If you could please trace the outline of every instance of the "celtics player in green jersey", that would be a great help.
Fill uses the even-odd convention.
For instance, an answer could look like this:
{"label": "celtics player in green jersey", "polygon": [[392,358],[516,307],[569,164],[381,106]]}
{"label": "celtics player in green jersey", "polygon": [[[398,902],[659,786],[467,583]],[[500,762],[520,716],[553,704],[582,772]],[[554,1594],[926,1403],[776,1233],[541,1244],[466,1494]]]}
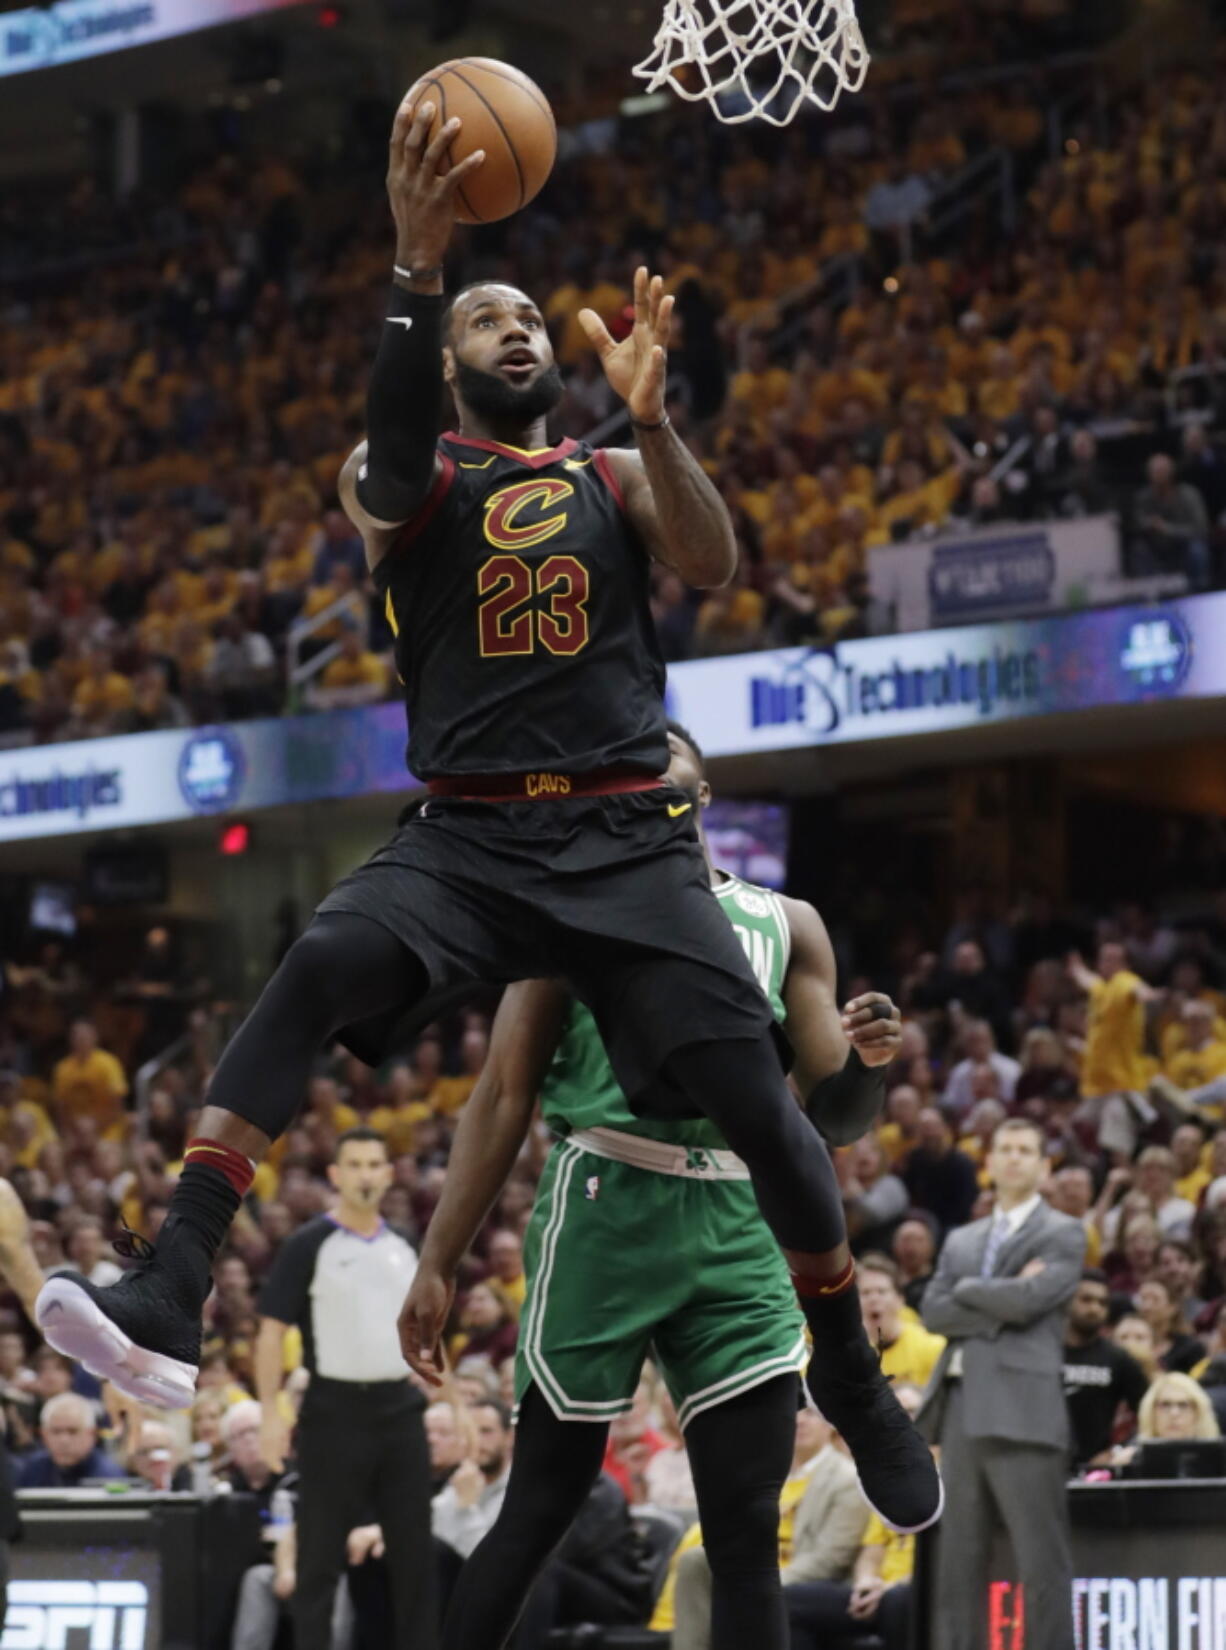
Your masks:
{"label": "celtics player in green jersey", "polygon": [[[409,1363],[430,1384],[441,1380],[439,1341],[453,1298],[455,1273],[524,1143],[538,1095],[543,1118],[558,1138],[540,1182],[526,1243],[528,1284],[515,1367],[520,1426],[503,1513],[462,1574],[444,1632],[444,1650],[498,1650],[506,1641],[538,1574],[599,1473],[611,1419],[629,1410],[647,1353],[658,1361],[685,1432],[713,1582],[713,1650],[784,1650],[788,1638],[777,1563],[778,1500],[791,1463],[800,1375],[809,1361],[804,1323],[787,1263],[759,1211],[747,1169],[707,1118],[639,1114],[621,1093],[591,1014],[555,982],[532,981],[508,988],[497,1016],[488,1064],[460,1121],[443,1195],[428,1229],[415,1279],[401,1316],[402,1343]],[[900,1020],[890,999],[873,992],[837,1009],[834,954],[814,908],[711,868],[713,889],[795,1051],[798,1089],[805,1095],[845,1067],[851,1047],[862,1066],[880,1071],[900,1046]],[[670,723],[670,780],[688,794],[698,822],[711,796],[692,735]],[[855,1404],[833,1379],[809,1382],[821,1405],[843,1420],[853,1452],[872,1449]],[[818,1122],[829,1137],[846,1140],[867,1130],[873,1115],[837,1089]],[[865,1412],[881,1433],[897,1423],[879,1370],[866,1384]]]}

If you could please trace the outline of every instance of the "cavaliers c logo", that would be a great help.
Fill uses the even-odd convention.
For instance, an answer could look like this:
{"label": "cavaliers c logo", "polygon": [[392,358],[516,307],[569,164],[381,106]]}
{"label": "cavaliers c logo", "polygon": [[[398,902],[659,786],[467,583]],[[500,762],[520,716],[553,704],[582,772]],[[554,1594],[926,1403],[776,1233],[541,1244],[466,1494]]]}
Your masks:
{"label": "cavaliers c logo", "polygon": [[[498,548],[516,551],[541,544],[563,530],[569,517],[562,504],[574,491],[573,485],[554,476],[515,482],[496,491],[485,502],[484,533],[487,541]],[[527,520],[520,519],[523,514],[529,515]]]}

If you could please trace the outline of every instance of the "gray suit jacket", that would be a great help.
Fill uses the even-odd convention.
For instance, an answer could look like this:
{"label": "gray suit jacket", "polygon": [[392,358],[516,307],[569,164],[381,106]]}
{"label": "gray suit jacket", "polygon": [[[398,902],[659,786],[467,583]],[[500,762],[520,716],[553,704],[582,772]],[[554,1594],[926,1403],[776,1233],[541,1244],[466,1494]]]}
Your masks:
{"label": "gray suit jacket", "polygon": [[[1081,1223],[1041,1203],[1001,1248],[991,1277],[979,1276],[993,1219],[985,1218],[949,1232],[920,1309],[926,1327],[950,1339],[925,1393],[918,1423],[931,1442],[939,1442],[949,1387],[945,1374],[955,1346],[963,1353],[963,1424],[967,1436],[1000,1439],[1067,1450],[1071,1440],[1062,1383],[1064,1308],[1078,1286],[1087,1239]],[[1043,1273],[1023,1279],[1017,1275],[1035,1257],[1047,1263]]]}

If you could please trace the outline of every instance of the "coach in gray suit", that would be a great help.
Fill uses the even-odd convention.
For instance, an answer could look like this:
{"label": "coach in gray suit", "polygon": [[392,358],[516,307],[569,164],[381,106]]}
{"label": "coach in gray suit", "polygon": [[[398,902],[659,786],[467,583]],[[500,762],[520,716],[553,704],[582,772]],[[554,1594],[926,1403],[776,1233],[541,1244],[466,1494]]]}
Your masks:
{"label": "coach in gray suit", "polygon": [[1027,1641],[1044,1650],[1074,1650],[1071,1596],[1072,1566],[1066,1486],[1071,1438],[1062,1384],[1064,1309],[1080,1278],[1086,1242],[1082,1224],[1049,1208],[1039,1193],[1048,1171],[1041,1131],[1023,1119],[1010,1119],[998,1127],[986,1162],[997,1192],[995,1214],[950,1232],[921,1305],[925,1325],[950,1339],[925,1394],[918,1424],[939,1448],[947,1501],[940,1532],[936,1585],[936,1642],[942,1650],[984,1650],[990,1546],[998,1516],[1007,1528],[1024,1591]]}

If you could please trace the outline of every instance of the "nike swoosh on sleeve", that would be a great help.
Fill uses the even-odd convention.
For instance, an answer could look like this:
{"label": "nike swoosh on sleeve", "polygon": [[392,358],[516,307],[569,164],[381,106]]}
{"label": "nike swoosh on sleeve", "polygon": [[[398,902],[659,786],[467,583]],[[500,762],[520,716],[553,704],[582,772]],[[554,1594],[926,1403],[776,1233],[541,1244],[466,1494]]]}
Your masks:
{"label": "nike swoosh on sleeve", "polygon": [[386,317],[387,324],[395,324],[402,325],[406,331],[413,325],[413,317],[409,316]]}
{"label": "nike swoosh on sleeve", "polygon": [[668,816],[671,818],[676,818],[681,816],[692,808],[692,803],[688,803],[681,805],[668,805]]}

